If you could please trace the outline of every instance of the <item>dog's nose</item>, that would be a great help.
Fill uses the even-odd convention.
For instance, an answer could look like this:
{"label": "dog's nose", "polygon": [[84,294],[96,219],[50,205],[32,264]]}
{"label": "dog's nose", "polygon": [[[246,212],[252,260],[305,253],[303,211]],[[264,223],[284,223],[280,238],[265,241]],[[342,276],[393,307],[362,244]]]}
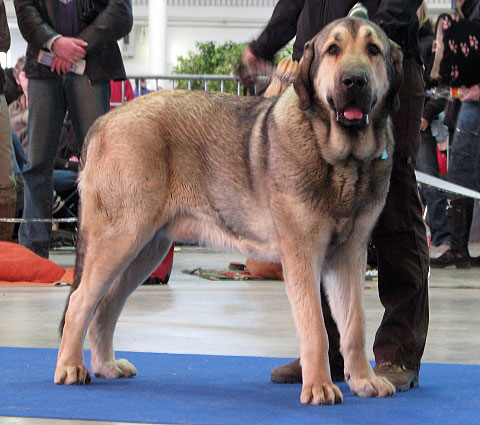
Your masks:
{"label": "dog's nose", "polygon": [[368,81],[368,79],[366,75],[362,73],[347,73],[349,74],[345,74],[342,78],[342,83],[345,87],[346,88],[350,90],[359,90],[363,88],[367,85]]}

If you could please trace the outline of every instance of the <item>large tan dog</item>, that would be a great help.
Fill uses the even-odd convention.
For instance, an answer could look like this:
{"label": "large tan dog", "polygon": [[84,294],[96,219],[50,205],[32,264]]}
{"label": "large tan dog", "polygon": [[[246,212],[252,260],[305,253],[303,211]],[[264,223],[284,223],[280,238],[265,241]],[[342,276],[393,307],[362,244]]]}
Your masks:
{"label": "large tan dog", "polygon": [[194,241],[222,249],[234,249],[263,261],[282,262],[288,294],[299,337],[303,376],[301,403],[328,404],[342,402],[342,394],[329,375],[328,344],[319,298],[319,283],[323,281],[341,336],[341,350],[345,360],[345,376],[353,392],[361,397],[391,396],[396,390],[385,378],[376,377],[366,358],[362,293],[368,236],[383,207],[388,189],[394,143],[390,113],[401,79],[401,52],[374,23],[350,17],[331,23],[307,44],[294,84],[280,96],[268,99],[203,92],[165,91],[142,97],[101,117],[90,130],[83,154],[83,168],[79,178],[81,209],[75,283],[67,307],[54,382],[60,384],[85,384],[92,379],[84,364],[82,348],[89,323],[93,374],[107,378],[132,377],[137,369],[125,359],[115,359],[112,341],[116,322],[128,297],[162,260],[172,240]]}

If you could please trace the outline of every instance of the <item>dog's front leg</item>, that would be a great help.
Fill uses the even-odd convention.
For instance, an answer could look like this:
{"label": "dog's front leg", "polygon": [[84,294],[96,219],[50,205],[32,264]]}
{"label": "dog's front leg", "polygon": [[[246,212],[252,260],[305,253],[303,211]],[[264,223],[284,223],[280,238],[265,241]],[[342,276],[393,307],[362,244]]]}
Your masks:
{"label": "dog's front leg", "polygon": [[371,366],[367,359],[365,344],[365,323],[363,301],[363,288],[366,265],[366,244],[360,244],[353,241],[343,246],[329,263],[323,274],[322,281],[327,293],[332,313],[339,330],[341,352],[344,358],[345,370],[345,378],[354,394],[363,397],[387,397],[395,394],[395,387],[386,379],[375,375]]}
{"label": "dog's front leg", "polygon": [[[302,403],[321,404],[328,404],[341,403],[343,399],[341,391],[331,380],[328,356],[328,339],[323,318],[319,294],[319,281],[320,277],[319,268],[320,261],[317,254],[311,249],[304,249],[305,244],[300,245],[284,239],[280,243],[282,260],[287,294],[290,302],[297,330],[300,340],[300,352],[302,368],[303,387],[300,399]],[[302,247],[301,252],[298,246]]]}

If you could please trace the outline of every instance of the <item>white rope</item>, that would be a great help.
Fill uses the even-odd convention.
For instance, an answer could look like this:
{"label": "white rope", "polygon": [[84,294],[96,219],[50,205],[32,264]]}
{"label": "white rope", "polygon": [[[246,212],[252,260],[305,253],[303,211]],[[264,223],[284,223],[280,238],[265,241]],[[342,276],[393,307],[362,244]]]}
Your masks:
{"label": "white rope", "polygon": [[453,183],[444,180],[424,173],[419,171],[415,171],[417,182],[439,189],[439,190],[464,196],[465,197],[476,199],[480,199],[480,192],[475,191]]}

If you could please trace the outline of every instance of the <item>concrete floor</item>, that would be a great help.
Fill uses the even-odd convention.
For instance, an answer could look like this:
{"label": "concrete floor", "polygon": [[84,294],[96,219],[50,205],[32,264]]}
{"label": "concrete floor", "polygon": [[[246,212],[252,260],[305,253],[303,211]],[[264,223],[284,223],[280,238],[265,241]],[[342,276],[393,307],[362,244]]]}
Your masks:
{"label": "concrete floor", "polygon": [[[245,261],[244,257],[234,254],[221,254],[207,249],[184,247],[175,254],[173,271],[169,285],[140,287],[130,298],[119,321],[115,338],[115,348],[119,350],[177,353],[293,357],[298,355],[298,345],[283,282],[269,281],[210,281],[182,273],[183,269],[206,268],[227,268],[229,261]],[[478,322],[480,299],[480,269],[460,270],[450,268],[431,271],[430,286],[430,330],[423,360],[429,362],[480,364],[480,336]],[[40,288],[0,288],[0,308],[1,338],[1,346],[58,348],[59,342],[57,329],[69,288],[64,287]],[[384,311],[379,301],[376,282],[366,282],[370,289],[365,289],[365,301],[367,324],[367,347],[371,359],[374,334]],[[0,425],[74,425],[83,424],[106,425],[106,422],[71,421],[0,417]],[[64,267],[74,265],[73,252],[52,252],[51,259]],[[471,248],[472,254],[480,255],[480,244]]]}

